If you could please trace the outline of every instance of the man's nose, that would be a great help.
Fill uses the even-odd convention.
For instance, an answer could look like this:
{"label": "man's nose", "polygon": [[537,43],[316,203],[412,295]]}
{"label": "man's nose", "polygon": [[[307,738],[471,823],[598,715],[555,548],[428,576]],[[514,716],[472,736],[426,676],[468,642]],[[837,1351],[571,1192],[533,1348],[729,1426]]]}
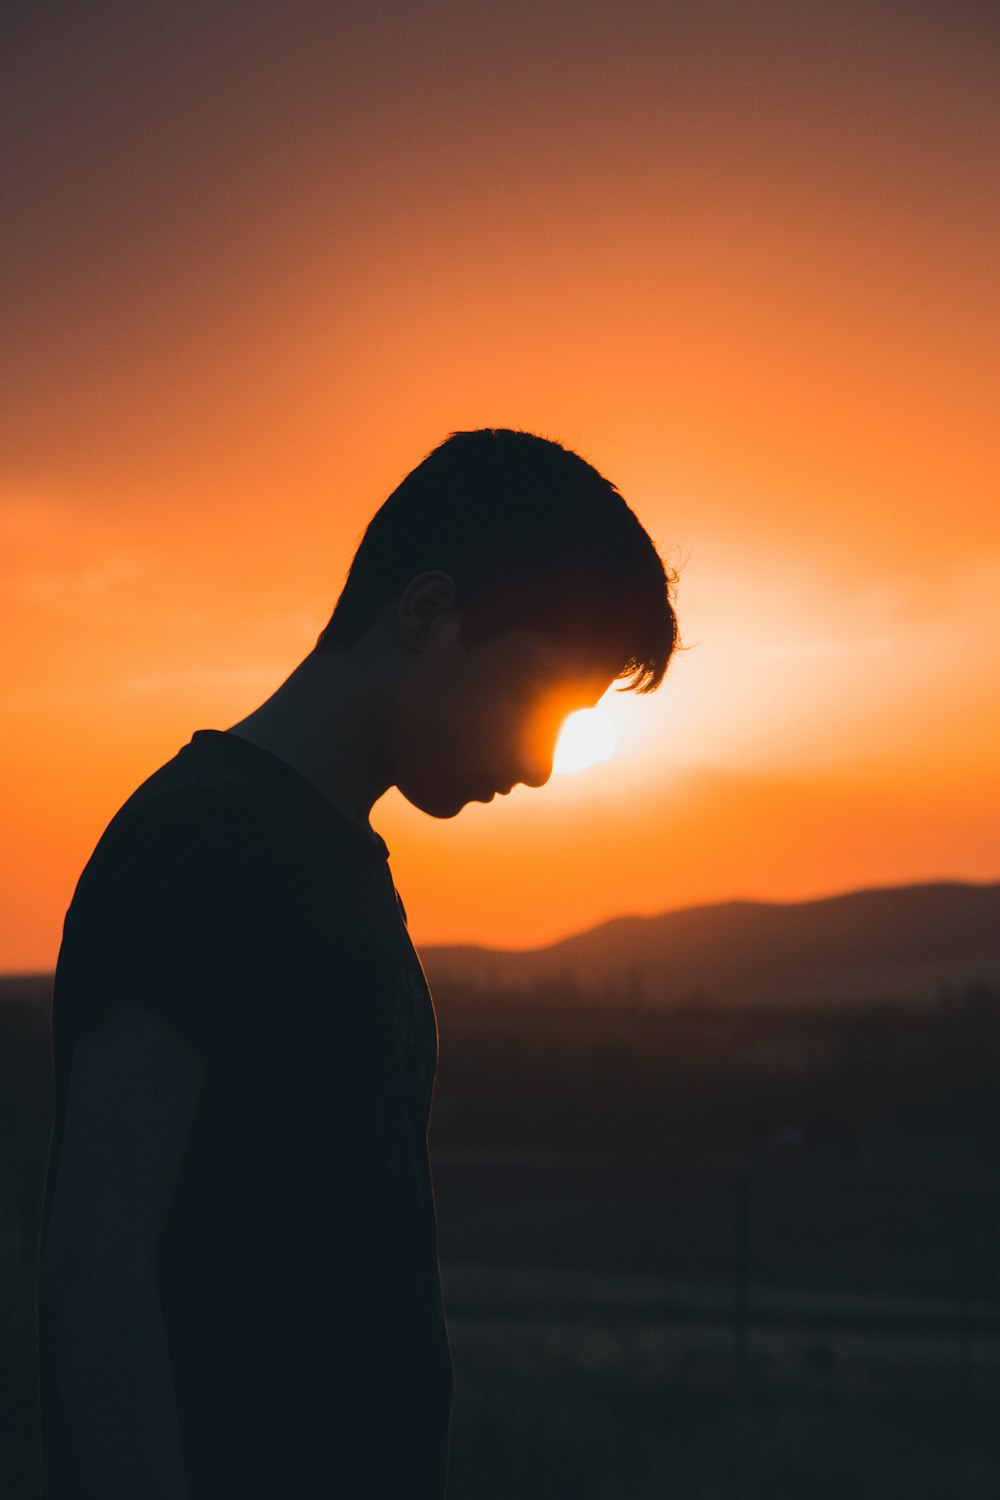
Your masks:
{"label": "man's nose", "polygon": [[526,726],[526,731],[520,737],[515,764],[519,766],[517,780],[528,786],[537,788],[545,785],[551,777],[557,741],[563,715],[557,721],[550,709],[544,716]]}
{"label": "man's nose", "polygon": [[550,753],[548,756],[536,756],[522,760],[521,768],[515,780],[530,787],[538,788],[544,786],[551,777],[553,765],[553,757]]}

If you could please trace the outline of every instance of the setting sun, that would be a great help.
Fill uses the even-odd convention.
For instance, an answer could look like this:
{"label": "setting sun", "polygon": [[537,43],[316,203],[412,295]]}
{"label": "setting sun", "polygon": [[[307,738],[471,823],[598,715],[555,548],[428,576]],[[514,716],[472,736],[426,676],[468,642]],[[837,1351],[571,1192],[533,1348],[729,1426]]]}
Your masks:
{"label": "setting sun", "polygon": [[563,773],[579,771],[593,764],[611,759],[616,750],[616,734],[606,713],[599,704],[596,708],[578,710],[569,715],[561,727],[554,755],[553,771]]}

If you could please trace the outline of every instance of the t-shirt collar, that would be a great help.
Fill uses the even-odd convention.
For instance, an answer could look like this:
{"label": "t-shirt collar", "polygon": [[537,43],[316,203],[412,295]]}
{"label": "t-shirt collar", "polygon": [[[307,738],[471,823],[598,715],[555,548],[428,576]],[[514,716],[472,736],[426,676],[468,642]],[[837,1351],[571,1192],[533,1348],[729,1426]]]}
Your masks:
{"label": "t-shirt collar", "polygon": [[326,809],[332,812],[342,825],[351,831],[365,848],[380,860],[388,860],[389,854],[388,846],[375,829],[363,826],[342,808],[324,791],[282,757],[231,731],[204,727],[193,732],[191,745],[214,743],[243,757],[250,757],[260,764],[262,758],[272,772],[285,774],[308,789],[312,795],[319,798]]}

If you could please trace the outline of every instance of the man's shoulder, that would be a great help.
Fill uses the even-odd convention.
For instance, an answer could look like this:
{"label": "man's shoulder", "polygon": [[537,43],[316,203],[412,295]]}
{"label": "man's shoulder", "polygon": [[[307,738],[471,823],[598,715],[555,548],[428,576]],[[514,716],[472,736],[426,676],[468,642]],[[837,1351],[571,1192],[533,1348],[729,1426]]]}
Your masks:
{"label": "man's shoulder", "polygon": [[108,858],[121,857],[129,850],[172,844],[225,845],[229,843],[264,844],[263,831],[249,808],[237,798],[198,780],[158,779],[156,773],[130,795],[110,820],[95,847],[94,855]]}
{"label": "man's shoulder", "polygon": [[190,888],[215,880],[225,874],[247,872],[249,867],[275,864],[265,833],[250,807],[238,798],[195,778],[162,773],[162,768],[140,785],[116,811],[100,836],[80,876],[73,898],[75,905],[111,891],[123,894],[154,884],[161,888],[180,881]]}
{"label": "man's shoulder", "polygon": [[290,772],[248,759],[214,740],[186,748],[147,777],[118,809],[104,829],[78,881],[71,906],[76,909],[110,905],[117,910],[154,899],[189,906],[208,903],[216,910],[230,903],[276,916],[280,912],[310,913],[323,928],[365,926],[365,910],[372,911],[385,878],[355,830],[347,827],[343,815],[326,815],[323,799]]}
{"label": "man's shoulder", "polygon": [[53,1031],[71,1042],[119,1000],[141,995],[141,1003],[165,1016],[175,1027],[210,1050],[252,1007],[252,1000],[303,937],[298,911],[283,871],[247,810],[222,790],[203,785],[197,780],[153,775],[126,800],[108,824],[80,876],[67,912],[57,965],[53,1005]]}

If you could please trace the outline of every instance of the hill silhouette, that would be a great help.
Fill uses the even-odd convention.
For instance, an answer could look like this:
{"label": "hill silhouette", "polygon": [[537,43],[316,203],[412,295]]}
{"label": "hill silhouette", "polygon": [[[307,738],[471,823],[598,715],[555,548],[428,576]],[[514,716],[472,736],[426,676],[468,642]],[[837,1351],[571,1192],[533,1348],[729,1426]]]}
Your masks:
{"label": "hill silhouette", "polygon": [[686,908],[652,916],[622,916],[548,946],[523,950],[504,950],[473,945],[421,946],[421,957],[430,982],[522,987],[562,978],[590,987],[627,984],[630,993],[650,1003],[677,1003],[702,997],[725,1003],[864,1001],[875,999],[930,1001],[953,989],[1000,982],[1000,883],[943,882],[857,891],[799,903],[740,901]]}
{"label": "hill silhouette", "polygon": [[[621,916],[547,946],[525,949],[502,949],[470,945],[417,945],[432,987],[522,988],[566,978],[584,989],[613,988],[651,1004],[673,1004],[702,998],[722,1003],[751,1004],[880,1000],[927,1001],[977,985],[1000,986],[1000,883],[942,882],[861,890],[798,903],[741,900],[679,909],[651,916]],[[50,999],[52,974],[0,975],[0,1000]]]}

